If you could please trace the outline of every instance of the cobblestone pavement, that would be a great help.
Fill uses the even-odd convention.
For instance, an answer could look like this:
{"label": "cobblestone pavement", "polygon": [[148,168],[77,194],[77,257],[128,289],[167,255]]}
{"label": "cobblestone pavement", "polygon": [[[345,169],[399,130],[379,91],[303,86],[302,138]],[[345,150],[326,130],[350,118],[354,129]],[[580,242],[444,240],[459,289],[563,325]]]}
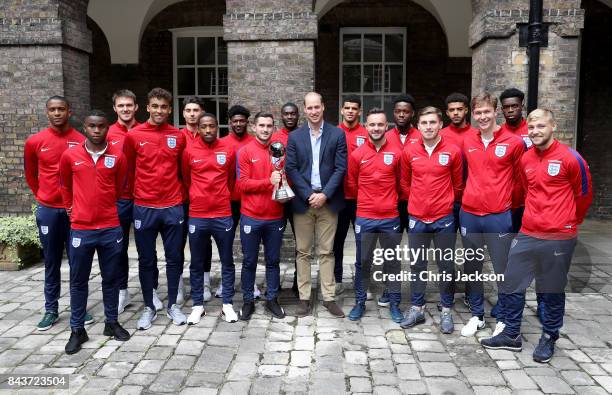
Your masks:
{"label": "cobblestone pavement", "polygon": [[[456,327],[453,335],[441,335],[438,329],[439,316],[435,306],[435,283],[428,288],[427,323],[406,331],[390,320],[388,310],[368,301],[366,316],[359,323],[333,318],[318,302],[313,317],[271,319],[259,303],[252,321],[229,324],[221,320],[219,298],[207,304],[207,316],[196,326],[175,326],[162,314],[149,331],[134,330],[142,303],[139,287],[135,250],[131,247],[130,289],[134,301],[120,317],[120,321],[134,336],[124,344],[103,336],[103,309],[101,301],[101,278],[96,264],[91,274],[89,308],[99,322],[87,328],[90,338],[80,353],[70,356],[63,352],[69,333],[68,265],[62,267],[62,296],[60,302],[60,321],[47,332],[36,332],[35,327],[43,312],[43,266],[39,265],[20,272],[2,272],[0,286],[0,373],[55,373],[70,374],[70,393],[188,393],[199,394],[266,393],[379,393],[500,394],[511,393],[602,394],[612,392],[612,231],[610,222],[589,221],[583,228],[571,271],[565,323],[555,356],[550,364],[541,365],[533,362],[531,354],[541,332],[535,314],[535,295],[530,291],[523,325],[524,349],[521,353],[483,350],[475,338],[462,338],[458,332],[469,317],[459,293],[453,311]],[[349,289],[339,299],[347,314],[353,303],[352,283],[353,239],[348,238],[346,246],[344,285]],[[290,287],[294,265],[282,264],[283,287]],[[290,314],[294,299],[284,290],[281,299]],[[494,287],[487,286],[487,313],[495,299]],[[491,333],[495,321],[487,316],[487,329],[478,335],[485,336]],[[263,269],[259,266],[258,283],[263,283]],[[213,284],[219,281],[217,260]],[[241,294],[236,294],[235,305],[241,306]],[[188,299],[184,311],[188,313],[192,303]],[[162,285],[160,293],[164,299],[167,293]],[[291,256],[290,249],[285,249],[284,257]]]}

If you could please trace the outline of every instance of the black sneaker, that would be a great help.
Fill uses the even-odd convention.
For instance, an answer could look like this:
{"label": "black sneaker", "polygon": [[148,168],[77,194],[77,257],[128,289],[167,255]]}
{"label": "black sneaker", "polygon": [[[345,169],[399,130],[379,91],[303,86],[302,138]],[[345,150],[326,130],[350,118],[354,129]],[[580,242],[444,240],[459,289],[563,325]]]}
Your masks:
{"label": "black sneaker", "polygon": [[555,341],[549,334],[545,333],[541,336],[538,344],[534,350],[533,355],[533,361],[540,363],[548,363],[552,358],[554,354],[554,349]]}
{"label": "black sneaker", "polygon": [[245,302],[242,307],[240,311],[240,319],[244,321],[246,321],[250,320],[250,319],[253,314],[255,310],[255,306],[254,302]]}
{"label": "black sneaker", "polygon": [[285,313],[283,308],[280,305],[277,298],[274,298],[274,299],[266,301],[265,305],[265,309],[270,312],[273,316],[277,318],[282,319],[285,317]]}
{"label": "black sneaker", "polygon": [[522,339],[520,334],[514,339],[508,336],[502,332],[498,335],[493,337],[480,339],[480,344],[484,347],[488,349],[500,349],[518,352],[522,351]]}
{"label": "black sneaker", "polygon": [[86,330],[83,328],[79,328],[77,329],[73,329],[70,336],[69,340],[65,347],[65,352],[70,355],[76,353],[80,351],[82,347],[80,346],[84,343],[89,340]]}
{"label": "black sneaker", "polygon": [[103,334],[106,336],[112,336],[116,340],[121,341],[125,341],[129,340],[131,336],[128,331],[123,328],[118,322],[112,322],[110,323],[105,323]]}

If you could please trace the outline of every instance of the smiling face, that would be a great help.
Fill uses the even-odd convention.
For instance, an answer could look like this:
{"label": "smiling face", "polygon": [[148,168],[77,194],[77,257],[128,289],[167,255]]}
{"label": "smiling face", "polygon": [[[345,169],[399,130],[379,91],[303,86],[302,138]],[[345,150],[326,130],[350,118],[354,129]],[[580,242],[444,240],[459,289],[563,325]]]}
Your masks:
{"label": "smiling face", "polygon": [[196,103],[190,103],[186,104],[183,110],[183,116],[185,120],[187,125],[196,126],[198,119],[203,112],[202,107]]}
{"label": "smiling face", "polygon": [[161,98],[152,97],[149,101],[147,107],[147,111],[150,115],[149,122],[154,125],[160,125],[167,122],[168,118],[171,113],[171,104],[167,99]]}
{"label": "smiling face", "polygon": [[345,124],[349,125],[353,125],[358,122],[362,111],[360,106],[358,103],[348,102],[344,102],[341,111]]}
{"label": "smiling face", "polygon": [[530,116],[528,123],[528,135],[537,149],[545,149],[551,145],[554,139],[553,135],[557,126],[552,116],[548,113],[540,112],[542,113],[537,113],[537,116]]}
{"label": "smiling face", "polygon": [[255,123],[253,129],[256,137],[259,142],[263,144],[267,144],[271,137],[274,130],[274,122],[273,118],[269,117],[261,117],[261,116],[255,119]]}
{"label": "smiling face", "polygon": [[418,124],[418,128],[421,133],[423,141],[427,143],[430,142],[434,142],[438,139],[439,132],[443,125],[442,119],[436,114],[424,114],[419,117]]}
{"label": "smiling face", "polygon": [[325,107],[324,106],[321,99],[321,96],[315,93],[310,93],[305,96],[304,103],[304,111],[307,118],[310,123],[314,125],[319,125],[323,120],[323,116]]}
{"label": "smiling face", "polygon": [[233,132],[238,136],[241,136],[245,134],[247,130],[248,120],[248,119],[245,115],[239,114],[234,114],[230,119],[230,127]]}
{"label": "smiling face", "polygon": [[53,99],[48,102],[46,106],[46,111],[47,117],[51,126],[56,129],[61,130],[65,129],[68,125],[68,121],[71,114],[68,103],[62,100],[58,99]]}
{"label": "smiling face", "polygon": [[387,128],[387,122],[386,115],[383,113],[369,114],[366,120],[366,127],[370,141],[375,144],[379,142],[384,138]]}
{"label": "smiling face", "polygon": [[297,123],[299,118],[299,113],[297,107],[291,106],[293,105],[289,105],[282,108],[281,113],[281,120],[286,130],[291,131],[297,127]]}
{"label": "smiling face", "polygon": [[492,131],[496,125],[495,112],[495,108],[490,104],[485,102],[481,102],[474,107],[472,111],[472,118],[477,122],[478,128],[482,131]]}
{"label": "smiling face", "polygon": [[130,124],[134,119],[136,113],[138,109],[138,106],[131,97],[118,97],[113,105],[113,109],[121,121],[126,124]]}
{"label": "smiling face", "polygon": [[87,116],[84,121],[84,129],[86,138],[94,145],[100,145],[105,142],[109,127],[107,119],[103,117],[99,116]]}

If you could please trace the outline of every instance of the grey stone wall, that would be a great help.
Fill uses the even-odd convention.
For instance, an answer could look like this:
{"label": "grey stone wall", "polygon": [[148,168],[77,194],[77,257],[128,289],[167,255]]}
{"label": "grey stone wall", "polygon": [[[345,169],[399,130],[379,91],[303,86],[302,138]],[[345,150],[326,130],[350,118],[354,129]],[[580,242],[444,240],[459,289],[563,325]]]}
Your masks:
{"label": "grey stone wall", "polygon": [[[514,0],[492,1],[479,0],[473,2],[474,17],[470,29],[470,44],[473,50],[472,59],[472,90],[473,94],[486,90],[498,96],[505,87],[515,86],[527,92],[528,64],[527,48],[519,47],[517,23],[524,23],[528,22],[529,8],[527,0]],[[548,47],[541,50],[540,67],[539,106],[548,108],[555,112],[559,127],[558,137],[567,144],[574,145],[576,141],[576,129],[579,50],[579,34],[584,22],[584,13],[578,0],[558,1],[544,1],[544,22],[550,22]]]}

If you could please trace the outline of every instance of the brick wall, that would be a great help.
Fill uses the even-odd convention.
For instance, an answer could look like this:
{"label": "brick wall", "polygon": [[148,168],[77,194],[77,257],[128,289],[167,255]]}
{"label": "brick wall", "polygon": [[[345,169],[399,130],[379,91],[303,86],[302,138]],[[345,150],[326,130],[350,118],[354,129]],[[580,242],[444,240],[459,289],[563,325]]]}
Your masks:
{"label": "brick wall", "polygon": [[325,96],[327,118],[334,122],[338,122],[339,96],[339,32],[341,27],[407,27],[406,64],[406,91],[415,96],[417,107],[432,105],[443,107],[445,97],[450,93],[456,91],[470,95],[471,69],[471,58],[449,58],[445,33],[434,17],[421,7],[411,2],[400,2],[389,0],[351,0],[342,3],[326,13],[320,21],[316,52],[316,89]]}
{"label": "brick wall", "polygon": [[582,0],[582,6],[585,10],[585,26],[583,31],[581,52],[580,105],[578,128],[579,141],[577,147],[589,164],[592,173],[594,188],[594,200],[591,214],[596,217],[612,219],[612,120],[609,108],[612,101],[612,78],[609,67],[612,63],[612,54],[608,48],[612,48],[612,31],[609,24],[612,19],[612,9],[597,0]]}

